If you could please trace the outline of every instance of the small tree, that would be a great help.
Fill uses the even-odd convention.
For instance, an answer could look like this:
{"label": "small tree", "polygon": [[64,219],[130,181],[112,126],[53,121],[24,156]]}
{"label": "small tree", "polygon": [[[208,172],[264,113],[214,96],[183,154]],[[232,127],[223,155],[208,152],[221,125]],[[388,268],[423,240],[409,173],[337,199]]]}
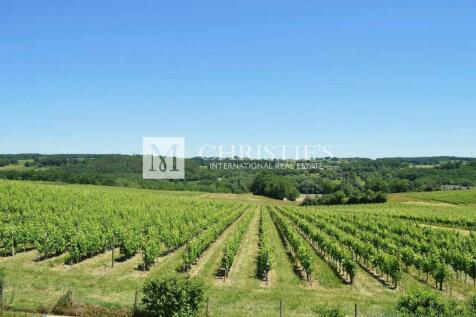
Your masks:
{"label": "small tree", "polygon": [[299,196],[299,192],[293,179],[283,176],[278,175],[274,175],[268,172],[264,172],[262,171],[254,178],[250,186],[250,190],[253,194],[258,195],[262,195],[278,199],[282,199],[295,200]]}
{"label": "small tree", "polygon": [[146,282],[143,288],[143,296],[142,301],[147,312],[153,316],[162,317],[194,317],[198,316],[202,308],[206,298],[206,288],[203,282],[196,278],[191,278],[187,276],[176,275],[161,277],[152,277]]}

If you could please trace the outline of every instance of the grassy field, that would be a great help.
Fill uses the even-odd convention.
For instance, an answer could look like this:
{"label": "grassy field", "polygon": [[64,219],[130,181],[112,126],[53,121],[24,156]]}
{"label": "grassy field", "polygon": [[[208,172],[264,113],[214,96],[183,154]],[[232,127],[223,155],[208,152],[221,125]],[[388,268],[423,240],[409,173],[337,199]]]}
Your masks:
{"label": "grassy field", "polygon": [[[426,284],[416,278],[417,272],[405,272],[397,290],[385,286],[363,270],[359,270],[355,285],[344,285],[326,262],[316,256],[314,282],[311,288],[298,274],[291,255],[286,250],[268,212],[264,212],[264,220],[270,228],[270,241],[274,262],[268,285],[256,277],[257,262],[259,210],[269,205],[295,206],[291,203],[280,202],[250,195],[231,195],[178,192],[174,193],[150,191],[154,195],[185,196],[203,200],[242,200],[253,203],[248,211],[255,213],[239,250],[228,279],[224,280],[216,274],[225,243],[237,227],[237,222],[228,227],[192,268],[188,273],[204,279],[209,287],[208,316],[279,316],[280,300],[284,306],[285,316],[314,316],[312,310],[315,305],[324,303],[343,307],[349,316],[353,314],[354,304],[358,305],[360,316],[392,316],[391,311],[400,293],[411,288],[434,289],[431,285]],[[136,292],[149,275],[179,274],[176,270],[180,265],[184,247],[161,257],[148,273],[138,270],[141,259],[139,254],[124,262],[117,262],[111,268],[111,251],[106,252],[72,265],[64,265],[64,255],[41,261],[36,261],[36,251],[21,252],[14,256],[0,257],[0,267],[5,267],[8,273],[4,301],[12,308],[25,311],[50,311],[67,290],[72,290],[75,301],[86,304],[98,305],[116,309],[133,307]],[[448,214],[476,221],[476,211],[471,205],[475,200],[476,191],[459,191],[454,193],[405,194],[406,199],[381,205],[363,205],[318,208],[352,212],[367,211],[391,215]],[[475,292],[473,287],[453,283],[451,295],[461,299]],[[456,206],[407,204],[408,201],[423,202],[442,202]],[[102,190],[143,192],[143,190],[101,187]],[[57,185],[95,190],[96,186],[66,185]]]}
{"label": "grassy field", "polygon": [[5,166],[1,166],[0,168],[0,172],[2,170],[6,171],[11,170],[21,171],[29,169],[29,167],[26,167],[25,164],[28,161],[26,160],[18,160],[18,162],[14,164],[10,164]]}

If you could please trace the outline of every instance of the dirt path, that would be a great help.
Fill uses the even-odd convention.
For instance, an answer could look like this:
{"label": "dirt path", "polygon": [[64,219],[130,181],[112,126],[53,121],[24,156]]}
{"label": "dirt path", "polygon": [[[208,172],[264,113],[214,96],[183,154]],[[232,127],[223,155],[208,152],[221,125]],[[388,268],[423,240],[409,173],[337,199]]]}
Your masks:
{"label": "dirt path", "polygon": [[185,249],[185,245],[166,255],[162,256],[157,259],[155,265],[149,271],[156,274],[168,273],[176,271],[180,266],[181,268],[183,254]]}
{"label": "dirt path", "polygon": [[[145,277],[149,272],[157,270],[159,267],[161,268],[170,261],[178,262],[177,256],[181,258],[182,247],[175,251],[157,258],[153,267],[148,271],[140,271],[140,265],[142,262],[142,256],[139,252],[132,257],[123,261],[116,261],[120,256],[120,251],[118,247],[114,252],[115,258],[114,267],[111,266],[112,256],[112,251],[108,251],[75,264],[69,265],[64,265],[64,256],[62,256],[57,259],[51,259],[50,264],[46,259],[45,263],[39,262],[43,265],[52,266],[55,271],[64,272],[71,272],[77,274],[90,274],[99,277],[109,276],[121,279],[132,277]],[[174,268],[167,267],[167,269],[173,270]]]}
{"label": "dirt path", "polygon": [[459,233],[463,235],[470,235],[470,231],[466,229],[451,227],[442,226],[430,224],[420,223],[419,225],[423,227],[430,227],[433,229],[442,230],[451,231]]}
{"label": "dirt path", "polygon": [[359,294],[367,296],[374,296],[379,293],[387,292],[392,293],[396,293],[396,291],[384,285],[375,278],[369,273],[359,267],[358,271],[356,275],[354,285],[352,285],[352,288],[356,294]]}
{"label": "dirt path", "polygon": [[190,270],[190,276],[195,276],[199,274],[207,278],[214,275],[218,266],[218,263],[221,259],[220,255],[224,248],[224,242],[235,230],[237,226],[243,219],[244,212],[238,220],[237,220],[226,229],[221,235],[202,255],[195,266],[194,264]]}
{"label": "dirt path", "polygon": [[[52,262],[55,263],[54,269],[60,271],[83,270],[87,269],[90,274],[94,271],[101,271],[103,272],[111,267],[112,251],[107,251],[97,255],[90,258],[85,259],[81,262],[69,265],[66,265],[62,262],[59,263],[55,260]],[[115,252],[116,255],[120,253],[118,248]]]}
{"label": "dirt path", "polygon": [[243,239],[230,271],[229,276],[225,283],[219,282],[222,286],[223,284],[237,286],[243,285],[258,284],[259,282],[256,277],[256,276],[259,236],[259,212],[255,211],[253,218],[250,223],[248,230]]}
{"label": "dirt path", "polygon": [[414,205],[426,206],[445,207],[456,207],[457,205],[449,203],[434,201],[405,201],[401,204]]}

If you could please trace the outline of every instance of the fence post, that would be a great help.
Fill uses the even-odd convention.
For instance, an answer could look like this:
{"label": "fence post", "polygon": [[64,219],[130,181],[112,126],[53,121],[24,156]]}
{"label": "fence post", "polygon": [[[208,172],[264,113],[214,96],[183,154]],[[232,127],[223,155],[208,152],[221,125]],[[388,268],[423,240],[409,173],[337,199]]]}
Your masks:
{"label": "fence post", "polygon": [[266,265],[265,274],[266,286],[268,286],[268,281],[269,265],[269,254],[267,251],[266,256]]}
{"label": "fence post", "polygon": [[355,313],[355,317],[358,317],[358,307],[356,302],[354,307]]}
{"label": "fence post", "polygon": [[138,295],[138,291],[136,288],[134,298],[134,306],[133,308],[134,314],[137,310],[137,305]]}
{"label": "fence post", "polygon": [[280,317],[283,317],[284,316],[283,307],[283,303],[281,299],[280,302]]}
{"label": "fence post", "polygon": [[[3,277],[1,276],[0,277],[0,316],[4,315],[3,314],[3,300],[4,284]],[[0,272],[1,275],[2,273],[3,272]]]}
{"label": "fence post", "polygon": [[209,297],[207,297],[206,308],[206,315],[204,316],[208,317],[209,315]]}

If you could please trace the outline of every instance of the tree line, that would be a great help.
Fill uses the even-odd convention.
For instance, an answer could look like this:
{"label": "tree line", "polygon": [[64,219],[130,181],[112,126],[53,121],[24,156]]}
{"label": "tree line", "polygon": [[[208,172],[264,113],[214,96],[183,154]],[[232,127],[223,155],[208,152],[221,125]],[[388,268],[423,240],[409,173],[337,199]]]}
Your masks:
{"label": "tree line", "polygon": [[[64,154],[58,155],[24,154],[0,155],[0,167],[22,162],[25,168],[17,169],[0,168],[0,178],[23,180],[32,180],[130,187],[165,190],[181,190],[232,193],[255,193],[279,199],[294,199],[300,194],[308,194],[320,197],[319,204],[365,203],[383,201],[386,193],[417,191],[429,191],[452,188],[464,188],[476,186],[476,159],[448,157],[412,158],[387,158],[374,160],[361,158],[314,159],[306,162],[320,163],[321,168],[305,170],[289,168],[264,170],[242,169],[215,169],[210,167],[211,160],[200,158],[185,159],[185,180],[142,180],[142,155],[130,155]],[[318,199],[308,200],[307,204],[317,204]],[[235,162],[239,159],[226,159],[222,162]],[[259,162],[278,162],[277,160]],[[290,161],[295,163],[304,161]]]}

